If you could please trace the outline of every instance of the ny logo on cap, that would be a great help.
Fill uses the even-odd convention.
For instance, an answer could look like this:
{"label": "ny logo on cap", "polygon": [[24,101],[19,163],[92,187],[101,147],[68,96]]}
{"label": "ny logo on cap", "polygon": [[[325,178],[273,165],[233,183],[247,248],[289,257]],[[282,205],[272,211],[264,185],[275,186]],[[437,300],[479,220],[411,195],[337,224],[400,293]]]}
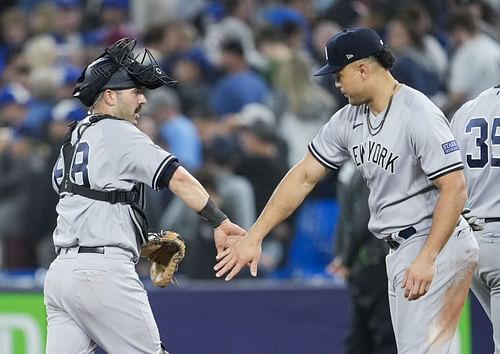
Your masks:
{"label": "ny logo on cap", "polygon": [[325,48],[325,53],[326,61],[328,61],[328,53],[326,45],[325,47],[324,50]]}
{"label": "ny logo on cap", "polygon": [[353,58],[355,56],[352,54],[346,54],[346,58],[349,60]]}

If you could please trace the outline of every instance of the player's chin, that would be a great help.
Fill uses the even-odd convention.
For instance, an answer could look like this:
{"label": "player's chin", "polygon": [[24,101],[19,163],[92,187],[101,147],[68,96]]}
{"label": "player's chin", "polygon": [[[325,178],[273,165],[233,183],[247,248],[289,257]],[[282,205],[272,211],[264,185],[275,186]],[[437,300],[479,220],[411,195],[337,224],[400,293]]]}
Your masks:
{"label": "player's chin", "polygon": [[348,101],[350,105],[355,106],[359,106],[365,104],[365,102],[361,100],[351,97],[347,96]]}
{"label": "player's chin", "polygon": [[138,121],[140,118],[141,117],[139,113],[135,113],[133,116],[132,122],[136,125],[138,124]]}

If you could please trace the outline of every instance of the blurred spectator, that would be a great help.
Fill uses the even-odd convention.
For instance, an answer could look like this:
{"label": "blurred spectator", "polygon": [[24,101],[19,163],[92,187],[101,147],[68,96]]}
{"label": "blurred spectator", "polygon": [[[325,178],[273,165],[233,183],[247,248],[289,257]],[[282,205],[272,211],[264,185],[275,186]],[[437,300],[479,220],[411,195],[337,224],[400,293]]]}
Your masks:
{"label": "blurred spectator", "polygon": [[477,18],[473,16],[466,10],[462,9],[453,14],[450,18],[448,24],[448,30],[450,34],[454,49],[451,59],[450,72],[448,82],[448,99],[446,103],[442,108],[445,113],[449,115],[457,109],[462,104],[466,101],[474,97],[487,88],[496,85],[500,80],[500,44],[479,31]]}
{"label": "blurred spectator", "polygon": [[[249,180],[253,187],[255,199],[256,215],[260,214],[277,184],[285,174],[288,168],[285,142],[276,132],[275,126],[276,120],[271,110],[262,104],[253,103],[244,106],[241,112],[236,115],[236,125],[238,129],[243,151],[243,156],[236,172]],[[263,251],[261,259],[261,269],[268,274],[285,264],[287,255],[291,232],[291,219],[277,226],[263,244]]]}
{"label": "blurred spectator", "polygon": [[81,60],[84,43],[84,38],[81,29],[82,15],[83,17],[82,6],[82,0],[54,0],[55,7],[55,11],[53,15],[53,25],[51,34],[57,43],[57,52],[59,59],[76,66],[81,66],[84,64]]}
{"label": "blurred spectator", "polygon": [[56,66],[59,58],[58,53],[57,43],[53,37],[47,34],[41,34],[34,36],[27,40],[23,48],[23,53],[28,64],[32,69],[35,69],[43,67],[52,67]]}
{"label": "blurred spectator", "polygon": [[27,112],[27,106],[31,99],[31,94],[26,88],[16,83],[12,83],[0,89],[0,126],[14,128],[21,127],[25,120]]}
{"label": "blurred spectator", "polygon": [[269,93],[269,89],[267,85],[260,76],[251,69],[245,61],[243,48],[240,42],[236,39],[231,38],[224,41],[221,46],[222,52],[221,68],[225,73],[216,83],[212,90],[210,97],[210,105],[214,112],[221,117],[228,114],[239,112],[244,105],[250,103],[264,103],[268,97]]}
{"label": "blurred spectator", "polygon": [[288,167],[286,142],[277,134],[275,126],[275,116],[269,108],[262,104],[253,103],[244,106],[240,113],[236,115],[236,127],[242,145],[243,155],[239,162],[237,173],[248,178],[254,187],[256,212],[258,214],[261,212],[267,200],[273,192],[274,188],[287,171]]}
{"label": "blurred spectator", "polygon": [[316,61],[315,65],[319,66],[323,66],[325,61],[325,44],[330,38],[341,30],[340,26],[336,23],[332,21],[326,20],[322,20],[316,24],[312,34],[312,58]]}
{"label": "blurred spectator", "polygon": [[206,159],[205,170],[213,173],[217,193],[221,199],[226,210],[230,211],[230,219],[237,221],[240,226],[247,230],[255,221],[256,211],[254,193],[253,187],[246,177],[235,174],[235,170],[240,153],[240,150],[234,137],[218,135],[213,137],[206,145],[205,153]]}
{"label": "blurred spectator", "polygon": [[35,256],[35,246],[34,239],[39,236],[37,231],[38,223],[34,222],[36,218],[36,214],[41,212],[41,208],[36,208],[37,204],[32,201],[33,197],[38,195],[37,185],[43,166],[43,159],[33,150],[35,141],[31,131],[25,127],[18,127],[14,129],[6,128],[1,129],[11,129],[9,133],[3,130],[0,146],[0,241],[3,245],[4,262],[3,266],[8,269],[33,268],[37,266],[37,260]]}
{"label": "blurred spectator", "polygon": [[258,68],[265,64],[264,63],[261,55],[255,48],[254,33],[252,27],[252,18],[254,14],[255,6],[255,0],[220,0],[223,10],[224,18],[219,22],[208,25],[204,42],[204,47],[210,61],[217,67],[223,59],[223,55],[222,51],[224,50],[222,43],[229,38],[233,38],[237,40],[241,43],[242,53],[247,63],[254,67]]}
{"label": "blurred spectator", "polygon": [[475,0],[471,1],[468,1],[463,4],[462,8],[466,9],[477,20],[479,29],[482,33],[487,35],[491,37],[492,39],[497,40],[500,38],[500,30],[497,23],[500,9],[500,5],[497,1],[496,5],[494,0],[489,2],[486,0]]}
{"label": "blurred spectator", "polygon": [[29,35],[28,21],[26,16],[18,7],[12,7],[0,13],[0,73],[3,71],[8,57],[12,54],[21,50]]}
{"label": "blurred spectator", "polygon": [[149,92],[147,97],[148,103],[144,108],[144,113],[152,117],[158,126],[159,132],[159,137],[168,151],[177,157],[184,167],[191,171],[196,171],[202,166],[202,150],[200,138],[193,122],[187,117],[181,113],[179,100],[177,94],[171,89],[165,88],[161,88],[154,91]]}
{"label": "blurred spectator", "polygon": [[86,115],[85,111],[81,104],[76,100],[71,98],[67,98],[57,103],[53,108],[51,112],[51,117],[50,124],[52,124],[59,127],[56,134],[55,130],[54,133],[49,136],[53,137],[57,137],[56,141],[59,147],[63,141],[64,134],[66,133],[67,124],[73,121],[79,121],[83,119]]}
{"label": "blurred spectator", "polygon": [[[260,72],[267,82],[271,82],[280,63],[289,59],[292,54],[292,50],[287,42],[283,33],[281,30],[270,26],[265,26],[260,28],[260,29],[256,36],[257,46],[260,52],[262,53],[266,60],[266,66],[261,69]],[[271,107],[277,118],[278,124],[285,109],[279,104],[273,104],[272,102],[277,98],[273,97],[276,94],[272,92],[271,97]]]}
{"label": "blurred spectator", "polygon": [[208,80],[212,77],[213,68],[200,48],[195,44],[197,37],[197,33],[195,28],[191,24],[178,21],[171,22],[152,26],[145,32],[144,39],[145,46],[150,49],[164,70],[179,82],[174,88],[178,94],[181,104],[181,111],[189,116],[194,112],[206,112],[208,108],[209,84]]}
{"label": "blurred spectator", "polygon": [[5,66],[3,71],[0,75],[0,82],[5,85],[13,83],[19,84],[28,90],[30,86],[30,79],[31,69],[27,63],[26,59],[21,51],[16,51],[10,53],[6,60]]}
{"label": "blurred spectator", "polygon": [[391,71],[395,78],[400,82],[420,91],[431,98],[439,93],[440,89],[440,82],[438,72],[434,70],[433,63],[428,56],[425,55],[424,42],[424,35],[408,17],[399,17],[391,20],[388,25],[387,38],[388,44],[393,51],[396,57],[395,63]]}
{"label": "blurred spectator", "polygon": [[[297,0],[281,0],[284,5],[293,11],[297,11],[303,19],[305,26],[308,26],[310,23],[315,21],[317,14],[314,7],[318,5],[313,2],[309,1]],[[309,30],[305,28],[307,32]]]}
{"label": "blurred spectator", "polygon": [[141,0],[131,0],[131,9],[134,23],[135,23],[142,29],[152,25],[166,22],[177,21],[194,22],[194,18],[206,11],[207,3],[210,4],[213,0],[191,0],[187,1],[183,0],[149,0],[145,1]]}
{"label": "blurred spectator", "polygon": [[198,33],[195,27],[189,23],[180,21],[172,21],[167,23],[157,25],[149,28],[144,37],[144,41],[147,47],[151,46],[154,51],[159,54],[158,57],[155,56],[160,64],[165,70],[167,74],[173,74],[173,68],[178,59],[187,53],[193,50],[197,50],[197,46],[196,42],[198,38]]}
{"label": "blurred spectator", "polygon": [[368,223],[370,215],[368,204],[368,197],[369,191],[361,173],[352,162],[348,161],[342,167],[338,176],[337,191],[340,213],[335,234],[335,258],[328,266],[328,270],[331,274],[347,280],[353,308],[349,330],[345,343],[344,354],[396,354],[397,350],[391,320],[387,295],[387,280],[385,258],[388,252],[388,248],[384,241],[378,239],[368,231]]}
{"label": "blurred spectator", "polygon": [[32,95],[32,99],[28,107],[28,111],[25,119],[24,124],[30,127],[40,135],[41,137],[44,127],[50,118],[52,108],[57,102],[57,95],[60,84],[62,80],[62,72],[61,68],[51,67],[43,67],[32,71],[30,77],[30,87]]}
{"label": "blurred spectator", "polygon": [[209,111],[209,103],[208,99],[211,86],[209,80],[212,75],[212,68],[202,53],[195,49],[193,49],[180,56],[172,68],[173,72],[173,77],[180,82],[174,88],[178,93],[181,103],[181,110],[190,116],[199,113]]}
{"label": "blurred spectator", "polygon": [[85,34],[85,43],[93,45],[107,46],[124,37],[138,37],[138,31],[129,21],[129,0],[102,0],[101,2],[99,15],[100,27]]}
{"label": "blurred spectator", "polygon": [[411,29],[410,33],[416,45],[416,49],[426,62],[429,67],[429,70],[437,74],[441,85],[443,84],[448,64],[448,57],[445,49],[434,34],[434,30],[432,20],[428,11],[424,6],[418,3],[411,3],[401,8],[400,17],[402,18],[410,25]]}
{"label": "blurred spectator", "polygon": [[[301,3],[300,10],[307,12],[308,2],[291,0],[293,1],[285,1],[288,3],[271,6],[263,11],[262,16],[265,21],[272,27],[281,32],[285,41],[290,48],[299,49],[304,49],[306,46],[309,33],[309,29],[308,24],[303,12],[299,11],[299,5]],[[293,8],[294,4],[298,8]]]}
{"label": "blurred spectator", "polygon": [[71,99],[65,99],[56,104],[51,111],[50,119],[47,123],[47,130],[43,156],[44,162],[37,188],[37,198],[33,201],[39,211],[38,215],[37,232],[39,236],[36,245],[36,253],[38,261],[38,265],[47,268],[55,256],[55,252],[53,244],[52,235],[54,229],[56,225],[57,214],[55,208],[59,200],[59,196],[53,189],[51,180],[52,176],[52,171],[59,155],[61,146],[69,123],[83,119],[86,115],[85,111],[77,100]]}
{"label": "blurred spectator", "polygon": [[284,102],[280,105],[286,107],[285,113],[281,121],[279,128],[288,145],[289,151],[289,166],[293,165],[302,159],[304,155],[308,144],[327,120],[331,117],[337,107],[337,103],[334,97],[327,91],[313,80],[310,69],[312,65],[310,61],[300,52],[294,51],[288,59],[278,64],[272,79],[272,83],[274,90],[283,95]]}

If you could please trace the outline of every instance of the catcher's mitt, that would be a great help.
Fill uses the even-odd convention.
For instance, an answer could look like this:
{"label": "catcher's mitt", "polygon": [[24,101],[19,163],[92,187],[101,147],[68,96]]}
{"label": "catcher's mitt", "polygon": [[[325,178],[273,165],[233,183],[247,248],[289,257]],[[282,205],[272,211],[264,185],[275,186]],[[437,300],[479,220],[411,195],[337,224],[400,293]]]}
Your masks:
{"label": "catcher's mitt", "polygon": [[184,241],[178,233],[171,231],[162,231],[159,233],[148,233],[148,241],[141,249],[141,256],[147,258],[151,263],[150,273],[151,279],[154,285],[160,287],[165,287],[172,282],[174,275],[178,268],[178,264],[181,262],[185,255],[186,246]]}

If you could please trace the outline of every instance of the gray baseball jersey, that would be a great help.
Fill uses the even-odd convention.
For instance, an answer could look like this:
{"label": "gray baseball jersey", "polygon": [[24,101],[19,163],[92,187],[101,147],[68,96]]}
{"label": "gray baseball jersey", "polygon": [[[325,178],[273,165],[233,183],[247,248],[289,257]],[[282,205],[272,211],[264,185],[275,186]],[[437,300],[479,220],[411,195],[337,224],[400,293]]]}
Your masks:
{"label": "gray baseball jersey", "polygon": [[[459,314],[468,290],[469,282],[455,280],[472,276],[472,270],[477,264],[478,246],[468,225],[462,217],[449,240],[436,259],[435,264],[437,270],[427,293],[416,301],[409,301],[404,297],[403,278],[405,271],[415,259],[424,245],[432,223],[432,218],[439,192],[431,181],[454,170],[462,169],[463,165],[459,149],[450,129],[448,121],[439,109],[421,93],[407,86],[402,86],[394,95],[388,112],[382,112],[376,117],[363,106],[346,106],[335,114],[309,145],[310,152],[323,165],[335,169],[350,157],[361,171],[370,190],[369,201],[370,214],[369,229],[379,238],[387,238],[400,243],[397,249],[391,251],[387,257],[388,292],[392,321],[399,354],[450,353],[456,322],[443,318],[451,313]],[[377,134],[377,130],[386,115],[386,120]],[[447,298],[447,294],[454,294],[454,299]],[[412,234],[404,233],[410,229]]]}
{"label": "gray baseball jersey", "polygon": [[452,130],[461,149],[465,166],[464,173],[466,177],[469,197],[468,204],[472,211],[473,215],[483,218],[500,217],[500,194],[491,192],[497,190],[500,179],[500,88],[496,86],[481,93],[477,98],[466,103],[455,113],[451,123]]}
{"label": "gray baseball jersey", "polygon": [[490,318],[493,326],[495,347],[495,353],[500,354],[500,291],[500,235],[500,194],[497,192],[500,180],[500,85],[484,91],[476,98],[464,104],[455,114],[451,122],[452,130],[461,149],[465,167],[464,171],[466,178],[469,199],[468,204],[472,215],[479,217],[484,226],[484,230],[475,232],[480,246],[479,264],[472,283],[472,289]]}
{"label": "gray baseball jersey", "polygon": [[[152,142],[150,138],[137,129],[133,124],[124,120],[105,119],[85,130],[77,146],[70,176],[74,183],[98,190],[130,190],[138,183],[144,183],[158,190],[158,179],[161,174],[176,158]],[[61,198],[57,206],[58,218],[57,226],[53,235],[56,248],[76,246],[114,246],[133,251],[137,256],[137,244],[134,230],[135,216],[130,205],[99,201],[76,195]],[[61,155],[53,170],[53,187],[57,192],[63,176],[64,162]],[[78,125],[72,134],[72,143],[75,144]],[[79,124],[89,122],[88,117]]]}
{"label": "gray baseball jersey", "polygon": [[370,231],[380,238],[410,226],[415,226],[419,232],[426,231],[430,228],[438,190],[432,185],[432,180],[451,171],[463,168],[460,151],[451,132],[447,120],[440,110],[421,93],[407,86],[402,86],[394,97],[387,120],[380,132],[376,136],[371,136],[367,124],[367,116],[377,126],[386,112],[381,112],[376,118],[362,106],[347,105],[335,114],[309,145],[310,152],[325,166],[335,169],[350,157],[362,172],[370,190],[369,203],[371,216],[369,224]]}

